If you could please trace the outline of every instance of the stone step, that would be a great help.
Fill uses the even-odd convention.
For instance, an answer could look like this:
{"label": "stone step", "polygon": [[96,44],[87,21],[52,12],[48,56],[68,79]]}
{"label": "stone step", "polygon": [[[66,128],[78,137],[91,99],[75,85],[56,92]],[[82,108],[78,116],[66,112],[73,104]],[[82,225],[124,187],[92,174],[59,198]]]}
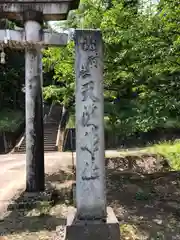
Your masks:
{"label": "stone step", "polygon": [[[57,151],[56,148],[44,148],[44,152],[52,152]],[[19,148],[18,153],[26,153],[26,149],[20,149]]]}
{"label": "stone step", "polygon": [[[56,143],[56,141],[50,141],[48,142],[44,142],[44,145],[49,146],[55,145]],[[26,144],[22,144],[20,147],[26,146]]]}
{"label": "stone step", "polygon": [[56,139],[52,138],[48,138],[50,139],[44,139],[44,143],[55,142],[56,142]]}
{"label": "stone step", "polygon": [[[47,121],[44,125],[44,151],[55,151],[56,140],[58,131],[59,124],[51,119],[49,117],[49,122],[47,118],[46,121]],[[26,149],[26,139],[24,139],[20,147],[17,151],[18,152],[25,153]],[[56,114],[57,110],[53,112]]]}
{"label": "stone step", "polygon": [[[44,145],[44,148],[54,148],[55,146],[55,144],[51,144],[53,145]],[[26,149],[26,146],[22,146],[18,149]]]}
{"label": "stone step", "polygon": [[[51,139],[47,141],[44,141],[44,144],[48,144],[51,143],[55,144],[56,142],[56,140],[55,139]],[[26,145],[26,143],[22,143],[21,146]]]}

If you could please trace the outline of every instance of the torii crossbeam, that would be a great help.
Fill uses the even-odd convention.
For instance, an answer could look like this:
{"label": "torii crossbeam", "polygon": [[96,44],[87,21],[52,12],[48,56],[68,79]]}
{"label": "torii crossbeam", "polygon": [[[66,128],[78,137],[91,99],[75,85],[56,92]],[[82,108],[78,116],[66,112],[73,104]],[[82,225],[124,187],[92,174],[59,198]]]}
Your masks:
{"label": "torii crossbeam", "polygon": [[43,47],[52,46],[56,47],[59,46],[63,46],[67,44],[68,38],[68,34],[64,33],[61,33],[51,32],[47,30],[43,30],[42,39],[42,40],[38,42],[29,41],[26,39],[26,35],[24,30],[11,30],[8,29],[4,30],[0,30],[0,44],[1,46],[13,48],[20,49],[28,47],[28,48],[38,46]]}
{"label": "torii crossbeam", "polygon": [[30,10],[34,12],[41,12],[43,16],[44,21],[51,21],[56,20],[54,21],[61,20],[65,20],[70,10],[78,8],[79,2],[79,0],[46,0],[48,1],[42,0],[29,0],[31,1],[25,0],[0,0],[0,8],[1,18],[5,17],[11,20],[22,20],[23,18],[24,13],[29,12],[29,9]]}

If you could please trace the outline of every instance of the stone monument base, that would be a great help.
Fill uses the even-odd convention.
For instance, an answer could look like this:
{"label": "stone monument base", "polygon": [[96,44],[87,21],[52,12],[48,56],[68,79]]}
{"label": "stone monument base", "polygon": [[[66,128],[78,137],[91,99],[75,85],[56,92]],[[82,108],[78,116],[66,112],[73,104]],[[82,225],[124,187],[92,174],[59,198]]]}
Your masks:
{"label": "stone monument base", "polygon": [[120,229],[118,221],[112,209],[113,208],[108,207],[107,210],[107,217],[106,221],[94,220],[93,221],[87,220],[78,220],[76,217],[76,210],[75,208],[71,209],[68,215],[66,229],[65,240],[102,240],[100,239],[107,240],[120,240]]}

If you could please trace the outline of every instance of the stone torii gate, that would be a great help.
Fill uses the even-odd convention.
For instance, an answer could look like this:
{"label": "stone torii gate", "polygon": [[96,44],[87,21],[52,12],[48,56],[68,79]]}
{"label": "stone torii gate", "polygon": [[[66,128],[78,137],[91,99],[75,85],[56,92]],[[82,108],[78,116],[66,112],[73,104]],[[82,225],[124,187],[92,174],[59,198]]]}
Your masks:
{"label": "stone torii gate", "polygon": [[[106,203],[105,170],[104,137],[104,126],[103,77],[103,60],[102,37],[100,31],[96,30],[75,30],[75,46],[76,58],[75,62],[76,80],[76,171],[76,201],[77,209],[71,209],[67,217],[66,236],[66,240],[120,240],[119,225],[112,209],[107,207]],[[78,3],[73,0],[54,0],[45,2],[44,0],[32,1],[28,1],[0,0],[0,11],[9,19],[23,20],[24,24],[24,31],[8,31],[4,30],[0,31],[0,40],[2,44],[26,49],[25,57],[26,99],[26,157],[27,173],[26,190],[29,192],[38,192],[44,190],[44,156],[42,102],[42,81],[41,56],[40,51],[43,46],[56,46],[65,45],[68,37],[64,34],[51,34],[46,31],[42,31],[41,27],[43,20],[56,20],[65,19],[69,10],[76,7]],[[57,237],[57,240],[63,239],[61,237]]]}
{"label": "stone torii gate", "polygon": [[20,1],[16,0],[0,0],[0,17],[18,21],[24,24],[24,31],[6,30],[0,30],[0,41],[1,49],[8,46],[11,48],[25,48],[25,85],[26,95],[25,100],[26,104],[26,192],[39,192],[44,191],[45,186],[44,177],[44,141],[43,118],[42,89],[42,72],[41,51],[42,47],[49,46],[59,46],[66,45],[68,36],[64,33],[60,34],[50,33],[46,30],[42,30],[42,25],[44,21],[57,20],[62,20],[66,19],[69,10],[77,8],[80,0],[53,0],[49,1],[41,0],[29,0],[31,1],[23,0]]}

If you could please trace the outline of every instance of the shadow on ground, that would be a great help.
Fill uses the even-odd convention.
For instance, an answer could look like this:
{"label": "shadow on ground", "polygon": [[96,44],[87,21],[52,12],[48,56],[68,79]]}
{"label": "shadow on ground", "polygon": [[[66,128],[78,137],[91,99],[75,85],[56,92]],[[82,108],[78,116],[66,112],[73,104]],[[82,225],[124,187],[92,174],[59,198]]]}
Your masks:
{"label": "shadow on ground", "polygon": [[121,224],[120,226],[122,235],[122,239],[137,239],[168,239],[166,240],[175,239],[180,240],[180,172],[176,172],[168,171],[167,166],[164,161],[161,160],[162,166],[160,167],[160,171],[156,171],[156,168],[153,168],[153,171],[149,173],[146,172],[134,163],[134,167],[128,168],[128,164],[124,165],[124,169],[117,159],[111,159],[106,166],[108,167],[107,174],[107,186],[108,192],[107,194],[108,204],[113,207]]}
{"label": "shadow on ground", "polygon": [[[107,195],[108,205],[112,206],[120,222],[121,234],[121,239],[140,240],[152,239],[173,240],[180,240],[180,172],[171,172],[165,159],[160,158],[156,161],[157,156],[151,155],[142,155],[137,157],[113,158],[106,160],[107,176]],[[55,189],[62,194],[58,200],[53,202],[53,207],[44,206],[45,214],[42,210],[43,206],[35,211],[34,206],[24,210],[15,209],[8,214],[0,223],[0,231],[1,235],[8,236],[8,240],[12,234],[27,232],[31,233],[36,232],[42,232],[46,230],[45,235],[47,237],[42,239],[51,239],[52,235],[47,236],[47,229],[49,233],[55,232],[57,226],[64,225],[66,221],[67,205],[62,204],[66,202],[66,200],[71,198],[71,188],[74,177],[71,173],[71,169],[66,171],[60,170],[55,173],[46,176],[46,184],[49,189]],[[23,193],[16,201],[16,202],[23,200]],[[40,211],[44,214],[38,215],[36,211]],[[33,236],[32,240],[41,238]],[[61,204],[62,207],[55,208]]]}
{"label": "shadow on ground", "polygon": [[[64,202],[71,197],[71,185],[66,183],[72,182],[72,175],[70,171],[60,170],[50,175],[46,175],[46,189],[48,189],[47,194],[43,194],[42,198],[38,196],[39,197],[27,198],[26,192],[22,192],[18,198],[14,200],[13,204],[9,204],[9,210],[4,218],[0,220],[0,236],[8,236],[9,240],[9,235],[17,233],[31,232],[39,232],[44,230],[52,232],[55,232],[57,226],[66,224],[66,219],[64,215],[59,210],[58,218],[55,213],[51,211],[52,208],[56,208],[56,204]],[[61,186],[59,189],[55,187],[56,185]]]}

